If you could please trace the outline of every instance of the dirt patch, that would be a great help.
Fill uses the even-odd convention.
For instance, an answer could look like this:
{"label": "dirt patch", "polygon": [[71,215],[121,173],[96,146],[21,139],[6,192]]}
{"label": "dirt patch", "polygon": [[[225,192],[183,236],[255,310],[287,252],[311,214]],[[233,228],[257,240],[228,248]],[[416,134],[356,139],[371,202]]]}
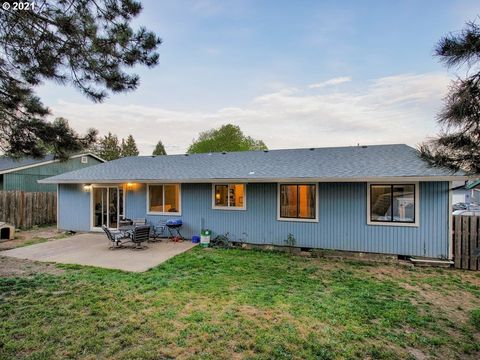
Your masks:
{"label": "dirt patch", "polygon": [[0,243],[0,251],[7,250],[19,247],[28,245],[39,242],[48,241],[58,239],[67,236],[63,231],[57,229],[56,226],[51,226],[47,227],[43,227],[35,228],[27,230],[16,230],[16,235],[14,240],[2,241]]}
{"label": "dirt patch", "polygon": [[63,274],[64,270],[57,267],[53,264],[31,261],[32,260],[19,259],[10,257],[0,256],[0,277],[26,277],[35,275],[39,273],[43,273],[55,275]]}

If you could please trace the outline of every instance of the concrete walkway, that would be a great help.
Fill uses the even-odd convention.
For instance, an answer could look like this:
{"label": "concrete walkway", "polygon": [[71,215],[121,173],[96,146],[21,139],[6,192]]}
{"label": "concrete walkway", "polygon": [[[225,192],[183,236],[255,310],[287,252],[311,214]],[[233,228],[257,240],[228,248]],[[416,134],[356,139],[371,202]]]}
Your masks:
{"label": "concrete walkway", "polygon": [[146,243],[149,249],[141,250],[133,250],[128,248],[109,250],[109,243],[105,234],[85,233],[87,234],[80,234],[64,239],[56,240],[0,252],[0,255],[31,260],[72,264],[86,265],[135,272],[142,272],[154,267],[169,259],[190,249],[196,245],[189,241],[185,241],[177,243],[164,240],[157,243]]}

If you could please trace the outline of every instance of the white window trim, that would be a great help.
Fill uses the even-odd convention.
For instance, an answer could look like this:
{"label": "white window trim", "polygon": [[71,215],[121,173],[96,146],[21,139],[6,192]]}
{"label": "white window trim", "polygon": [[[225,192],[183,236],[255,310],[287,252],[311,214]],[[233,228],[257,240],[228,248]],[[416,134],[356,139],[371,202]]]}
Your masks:
{"label": "white window trim", "polygon": [[[412,227],[419,227],[420,223],[420,197],[419,182],[409,182],[407,181],[403,182],[400,181],[396,182],[367,182],[367,225],[382,226],[389,226]],[[413,223],[391,222],[371,221],[370,212],[371,208],[370,201],[370,185],[397,185],[395,184],[415,185],[415,222]]]}
{"label": "white window trim", "polygon": [[[277,221],[301,222],[306,222],[319,223],[319,184],[310,182],[283,182],[281,183],[277,183]],[[281,185],[315,185],[315,191],[316,195],[315,204],[315,219],[293,218],[282,218],[280,215],[280,189]]]}
{"label": "white window trim", "polygon": [[[153,184],[147,184],[146,191],[146,211],[147,215],[159,215],[176,216],[180,216],[181,214],[181,209],[182,207],[181,203],[182,194],[182,188],[181,184],[171,183],[166,184],[160,183],[157,183]],[[150,211],[150,205],[149,190],[150,186],[159,186],[161,185],[163,186],[168,185],[174,185],[178,186],[179,192],[179,211],[177,212],[160,212]],[[165,191],[165,188],[163,188],[163,196]],[[165,196],[162,197],[165,201]]]}
{"label": "white window trim", "polygon": [[[235,183],[229,182],[231,183],[212,183],[212,209],[219,210],[226,210],[241,211],[245,211],[246,209],[247,197],[247,184],[245,183]],[[242,207],[224,206],[219,206],[215,204],[215,186],[219,186],[217,185],[242,185],[244,186],[243,205]]]}
{"label": "white window trim", "polygon": [[81,156],[81,163],[84,164],[88,164],[88,156]]}
{"label": "white window trim", "polygon": [[119,214],[119,218],[122,219],[122,218],[126,218],[126,201],[127,191],[127,187],[125,184],[121,184],[120,186],[119,184],[119,190],[122,189],[123,195],[122,202],[123,214]]}

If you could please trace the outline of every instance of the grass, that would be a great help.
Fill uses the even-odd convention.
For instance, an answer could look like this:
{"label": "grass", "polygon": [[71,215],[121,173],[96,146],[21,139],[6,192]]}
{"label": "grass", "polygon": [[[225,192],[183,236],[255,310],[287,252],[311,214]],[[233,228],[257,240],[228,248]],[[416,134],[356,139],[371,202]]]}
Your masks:
{"label": "grass", "polygon": [[172,259],[147,273],[133,273],[76,266],[62,266],[66,271],[60,275],[39,274],[33,277],[15,278],[0,278],[0,359],[98,358],[141,359],[180,358],[325,359],[350,358],[395,359],[412,359],[426,355],[436,358],[478,358],[480,354],[480,331],[478,327],[480,303],[480,274],[449,270],[421,269],[406,269],[400,267],[297,257],[281,253],[238,250],[205,250],[197,248]]}
{"label": "grass", "polygon": [[46,238],[47,237],[36,236],[28,240],[26,240],[18,244],[16,247],[23,247],[41,243],[54,240],[63,239],[70,236],[66,233],[61,233],[57,235],[52,237]]}
{"label": "grass", "polygon": [[480,308],[476,309],[475,309],[470,312],[470,320],[472,324],[476,329],[480,331]]}

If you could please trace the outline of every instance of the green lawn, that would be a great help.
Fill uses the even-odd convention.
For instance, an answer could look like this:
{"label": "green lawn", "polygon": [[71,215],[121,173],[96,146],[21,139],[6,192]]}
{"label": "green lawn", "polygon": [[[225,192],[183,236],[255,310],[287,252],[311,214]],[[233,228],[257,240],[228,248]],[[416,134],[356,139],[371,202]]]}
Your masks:
{"label": "green lawn", "polygon": [[332,359],[336,358],[411,359],[427,356],[439,358],[480,358],[480,273],[433,269],[422,269],[298,257],[280,253],[242,250],[207,250],[195,248],[148,272],[139,274],[84,267],[64,266],[65,272],[57,275],[38,274],[32,277],[0,278],[0,358],[30,359],[79,358],[159,359],[166,358],[243,358],[282,359],[299,358]]}

